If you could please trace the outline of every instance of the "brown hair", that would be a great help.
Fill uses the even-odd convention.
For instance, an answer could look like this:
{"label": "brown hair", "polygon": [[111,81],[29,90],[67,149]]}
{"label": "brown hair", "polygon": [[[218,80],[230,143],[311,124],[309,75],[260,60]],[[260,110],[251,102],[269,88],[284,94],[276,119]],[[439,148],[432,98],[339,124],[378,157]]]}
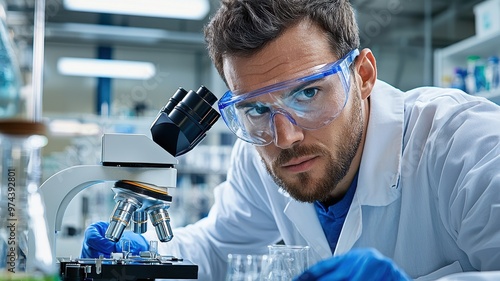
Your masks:
{"label": "brown hair", "polygon": [[225,0],[221,0],[221,6],[205,27],[204,31],[210,57],[222,78],[225,79],[222,63],[223,57],[227,55],[248,56],[256,53],[268,43],[280,35],[288,28],[304,20],[308,20],[325,30],[333,52],[338,58],[345,56],[351,50],[359,47],[359,33],[353,9],[348,0]]}

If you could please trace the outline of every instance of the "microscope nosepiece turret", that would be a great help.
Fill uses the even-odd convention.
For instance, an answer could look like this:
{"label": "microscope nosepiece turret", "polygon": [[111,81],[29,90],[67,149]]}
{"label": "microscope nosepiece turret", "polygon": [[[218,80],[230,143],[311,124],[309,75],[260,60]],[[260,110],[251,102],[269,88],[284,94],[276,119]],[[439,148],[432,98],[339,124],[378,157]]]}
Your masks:
{"label": "microscope nosepiece turret", "polygon": [[113,188],[115,195],[115,207],[110,218],[110,223],[105,235],[106,238],[115,242],[120,239],[125,229],[132,220],[133,232],[141,234],[147,231],[147,214],[148,214],[155,229],[158,237],[161,242],[168,242],[173,238],[168,211],[167,211],[172,201],[172,197],[168,195],[165,188],[145,183],[125,180],[121,180],[116,182]]}

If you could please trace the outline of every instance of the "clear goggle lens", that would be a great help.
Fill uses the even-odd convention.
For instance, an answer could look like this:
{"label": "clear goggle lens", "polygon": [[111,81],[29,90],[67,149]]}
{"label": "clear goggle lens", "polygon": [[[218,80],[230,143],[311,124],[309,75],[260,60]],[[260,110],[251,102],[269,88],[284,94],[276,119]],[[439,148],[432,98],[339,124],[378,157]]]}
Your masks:
{"label": "clear goggle lens", "polygon": [[285,116],[293,124],[307,130],[312,130],[320,128],[328,124],[338,116],[345,106],[350,88],[349,66],[359,53],[356,48],[342,59],[336,62],[313,68],[312,74],[296,79],[286,81],[244,94],[233,93],[229,91],[219,100],[219,108],[222,116],[231,131],[244,141],[257,145],[267,145],[275,139],[275,132],[274,117],[278,114]]}

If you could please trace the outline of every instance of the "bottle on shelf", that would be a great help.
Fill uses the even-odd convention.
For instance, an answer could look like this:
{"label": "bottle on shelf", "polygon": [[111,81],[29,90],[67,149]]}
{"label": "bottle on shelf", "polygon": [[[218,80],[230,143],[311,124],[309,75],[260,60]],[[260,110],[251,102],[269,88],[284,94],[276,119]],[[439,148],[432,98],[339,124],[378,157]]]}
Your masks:
{"label": "bottle on shelf", "polygon": [[482,61],[480,56],[472,55],[467,58],[467,75],[465,80],[466,84],[466,89],[469,94],[476,94],[487,90],[487,84],[485,72],[485,66],[483,61]]}
{"label": "bottle on shelf", "polygon": [[500,68],[499,57],[497,56],[489,56],[486,68],[485,73],[487,84],[487,90],[495,90],[500,88]]}
{"label": "bottle on shelf", "polygon": [[487,86],[485,74],[485,65],[481,63],[477,64],[479,65],[476,65],[474,73],[476,84],[476,94],[487,90]]}
{"label": "bottle on shelf", "polygon": [[469,56],[467,59],[467,73],[465,81],[466,83],[466,92],[470,94],[474,94],[477,92],[476,85],[475,72],[476,66],[479,60],[479,56]]}
{"label": "bottle on shelf", "polygon": [[459,67],[456,67],[454,73],[454,75],[451,82],[451,87],[459,89],[465,92],[467,91],[466,86],[466,82],[467,70]]}

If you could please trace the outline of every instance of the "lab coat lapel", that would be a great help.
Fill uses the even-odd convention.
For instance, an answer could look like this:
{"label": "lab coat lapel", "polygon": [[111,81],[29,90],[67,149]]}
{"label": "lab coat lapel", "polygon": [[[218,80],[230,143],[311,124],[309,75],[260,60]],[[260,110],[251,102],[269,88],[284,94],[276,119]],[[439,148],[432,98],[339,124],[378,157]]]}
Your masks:
{"label": "lab coat lapel", "polygon": [[399,187],[399,179],[401,171],[401,157],[404,123],[404,93],[382,81],[378,80],[370,97],[370,116],[365,144],[362,159],[359,170],[358,182],[355,194],[341,232],[334,255],[343,254],[352,248],[361,235],[362,231],[362,206],[386,206],[398,199],[402,193]]}
{"label": "lab coat lapel", "polygon": [[399,179],[401,171],[401,164],[404,123],[404,93],[382,81],[377,80],[373,91],[370,96],[370,114],[363,154],[359,170],[358,184],[355,197],[359,200],[359,205],[382,206],[386,206],[398,198],[400,194],[399,185]]}
{"label": "lab coat lapel", "polygon": [[309,203],[302,203],[292,199],[287,205],[284,210],[285,215],[292,221],[298,231],[306,241],[313,251],[322,259],[324,259],[332,256],[332,254],[315,210],[313,204]]}
{"label": "lab coat lapel", "polygon": [[350,250],[361,235],[362,227],[362,217],[361,206],[359,203],[358,197],[355,195],[352,202],[341,232],[335,251],[334,256],[345,253]]}

